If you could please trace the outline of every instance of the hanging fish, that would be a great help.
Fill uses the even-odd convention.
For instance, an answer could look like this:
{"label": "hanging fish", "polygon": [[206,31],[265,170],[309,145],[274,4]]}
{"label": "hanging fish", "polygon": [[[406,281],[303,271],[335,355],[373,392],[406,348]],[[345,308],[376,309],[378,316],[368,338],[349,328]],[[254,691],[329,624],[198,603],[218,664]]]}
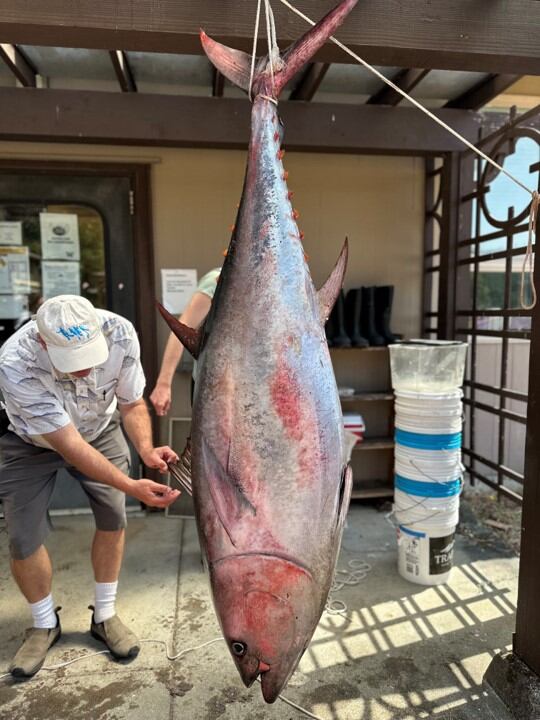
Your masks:
{"label": "hanging fish", "polygon": [[289,79],[314,55],[355,5],[357,0],[344,0],[284,53],[271,72],[267,58],[258,61],[250,88],[251,56],[220,44],[201,33],[202,46],[215,67],[231,81],[250,93],[253,100],[250,141],[244,186],[232,237],[207,320],[200,330],[188,328],[160,307],[162,314],[185,347],[198,359],[198,372],[194,394],[190,467],[198,530],[208,567],[215,608],[228,646],[245,685],[249,686],[260,676],[264,700],[273,703],[295,669],[316,628],[329,594],[351,491],[352,474],[345,457],[341,407],[323,327],[342,286],[348,251],[346,240],[332,274],[317,293],[306,262],[282,162],[282,129],[275,100]]}

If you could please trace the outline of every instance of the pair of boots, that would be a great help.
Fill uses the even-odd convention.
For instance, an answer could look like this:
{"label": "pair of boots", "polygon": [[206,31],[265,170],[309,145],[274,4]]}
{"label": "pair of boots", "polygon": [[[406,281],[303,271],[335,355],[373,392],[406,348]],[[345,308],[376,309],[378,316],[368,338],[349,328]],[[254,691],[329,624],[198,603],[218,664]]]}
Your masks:
{"label": "pair of boots", "polygon": [[394,290],[393,286],[354,288],[349,290],[346,296],[341,290],[325,328],[327,338],[329,346],[338,347],[354,347],[383,346],[394,343],[396,339],[390,329],[390,318]]}

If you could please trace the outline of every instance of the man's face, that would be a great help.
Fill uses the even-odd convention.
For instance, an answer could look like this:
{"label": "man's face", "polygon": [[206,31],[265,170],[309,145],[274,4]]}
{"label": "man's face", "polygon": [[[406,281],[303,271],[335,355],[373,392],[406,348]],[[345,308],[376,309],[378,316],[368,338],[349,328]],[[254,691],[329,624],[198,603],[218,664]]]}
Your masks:
{"label": "man's face", "polygon": [[[67,373],[71,376],[77,378],[83,378],[88,376],[93,368],[88,368],[82,370],[71,373]],[[43,348],[43,349],[47,350],[47,347],[42,337],[38,333],[38,341]]]}
{"label": "man's face", "polygon": [[92,369],[93,368],[90,368],[82,370],[76,372],[70,373],[68,374],[70,375],[77,378],[82,378],[87,377],[90,373]]}

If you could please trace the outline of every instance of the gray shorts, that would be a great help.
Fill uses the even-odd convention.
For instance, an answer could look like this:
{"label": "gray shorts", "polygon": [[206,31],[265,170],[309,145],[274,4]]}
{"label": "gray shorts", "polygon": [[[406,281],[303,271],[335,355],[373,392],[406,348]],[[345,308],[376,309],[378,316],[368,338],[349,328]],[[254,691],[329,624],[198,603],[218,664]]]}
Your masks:
{"label": "gray shorts", "polygon": [[[28,444],[12,432],[7,432],[0,439],[0,499],[3,503],[11,556],[15,559],[24,559],[34,553],[43,543],[51,527],[48,510],[55,483],[57,471],[63,468],[80,483],[89,500],[97,528],[106,531],[115,531],[126,527],[125,494],[110,486],[90,479],[71,466],[55,451]],[[113,420],[101,435],[90,444],[118,468],[127,474],[130,467],[130,455],[128,446],[118,422]]]}

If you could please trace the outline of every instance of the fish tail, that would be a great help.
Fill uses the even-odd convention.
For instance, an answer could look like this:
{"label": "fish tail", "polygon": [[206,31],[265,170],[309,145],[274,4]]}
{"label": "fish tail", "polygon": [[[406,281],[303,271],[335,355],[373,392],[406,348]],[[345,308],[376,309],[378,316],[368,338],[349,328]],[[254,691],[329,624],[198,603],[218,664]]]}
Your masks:
{"label": "fish tail", "polygon": [[[274,93],[277,98],[283,88],[292,77],[309,61],[341,24],[348,14],[356,4],[358,0],[344,0],[339,4],[310,29],[297,41],[286,50],[282,57],[282,62],[274,77]],[[250,88],[251,66],[251,56],[244,52],[231,48],[212,39],[201,30],[200,37],[203,48],[209,59],[219,72],[234,84],[248,92]],[[262,78],[268,74],[267,58],[259,60],[257,64],[252,84],[255,89],[261,85]]]}

